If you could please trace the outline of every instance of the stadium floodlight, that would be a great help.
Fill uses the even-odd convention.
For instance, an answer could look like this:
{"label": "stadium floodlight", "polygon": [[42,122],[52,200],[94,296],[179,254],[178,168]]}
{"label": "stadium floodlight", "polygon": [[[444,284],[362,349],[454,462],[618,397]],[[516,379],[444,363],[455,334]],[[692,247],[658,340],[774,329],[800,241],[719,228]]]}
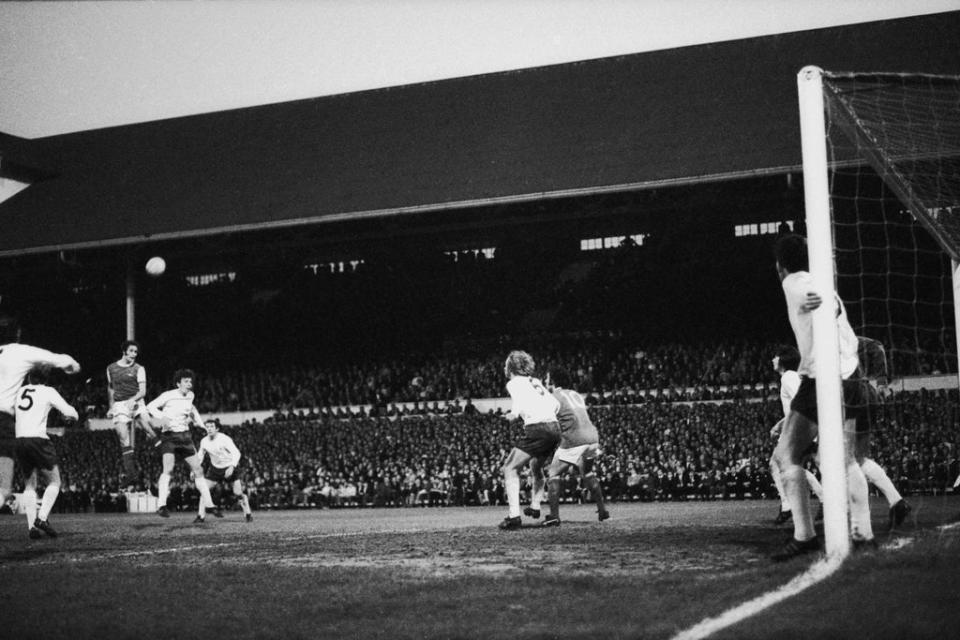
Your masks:
{"label": "stadium floodlight", "polygon": [[[798,78],[810,271],[818,287],[838,289],[856,331],[879,340],[891,355],[890,368],[893,376],[923,375],[926,384],[939,375],[955,388],[956,380],[944,375],[957,369],[960,334],[960,112],[960,76],[902,73],[858,73],[825,71],[815,67],[801,69]],[[818,410],[821,416],[820,453],[825,499],[825,532],[827,553],[846,554],[849,550],[843,466],[843,440],[839,428],[840,398],[835,325],[823,316],[814,325],[818,374]],[[820,384],[828,374],[837,384]]]}

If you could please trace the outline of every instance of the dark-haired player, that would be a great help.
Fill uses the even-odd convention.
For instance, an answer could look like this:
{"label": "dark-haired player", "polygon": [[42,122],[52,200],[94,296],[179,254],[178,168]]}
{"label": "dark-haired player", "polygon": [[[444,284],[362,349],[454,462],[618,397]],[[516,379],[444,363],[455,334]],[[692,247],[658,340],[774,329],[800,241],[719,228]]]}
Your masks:
{"label": "dark-haired player", "polygon": [[561,477],[564,471],[576,469],[581,476],[584,486],[594,499],[597,506],[598,519],[602,522],[610,517],[598,479],[594,471],[596,457],[599,453],[599,434],[588,414],[584,398],[577,392],[568,388],[570,383],[566,372],[557,368],[550,371],[547,378],[548,387],[558,402],[557,419],[559,424],[561,441],[554,455],[547,472],[548,499],[550,507],[550,515],[541,523],[542,527],[560,526],[559,508]]}
{"label": "dark-haired player", "polygon": [[204,522],[206,510],[214,508],[209,489],[190,431],[191,424],[204,425],[202,417],[194,405],[193,381],[195,376],[192,370],[180,369],[175,372],[174,377],[176,388],[162,393],[147,405],[147,410],[151,416],[157,420],[161,427],[160,441],[159,445],[162,457],[162,471],[158,481],[158,498],[159,506],[157,513],[162,517],[169,517],[169,511],[167,506],[172,472],[177,458],[181,458],[189,465],[194,477],[194,482],[201,495],[195,522]]}
{"label": "dark-haired player", "polygon": [[[78,420],[78,412],[65,401],[57,390],[47,385],[50,369],[49,365],[35,365],[26,377],[26,384],[18,391],[16,409],[16,451],[18,463],[25,480],[23,499],[28,525],[29,538],[41,538],[41,531],[50,537],[56,537],[57,533],[48,522],[49,515],[59,494],[61,482],[58,456],[47,432],[48,419],[51,409],[56,409],[68,420]],[[39,510],[37,504],[37,487],[38,475],[42,476],[46,484]]]}
{"label": "dark-haired player", "polygon": [[[241,506],[247,522],[252,521],[252,516],[248,498],[244,490],[239,474],[238,468],[242,455],[232,438],[219,430],[219,424],[214,420],[207,420],[204,424],[207,436],[201,439],[198,449],[201,464],[207,454],[210,458],[210,466],[206,474],[206,478],[208,485],[211,489],[220,482],[230,485]],[[219,514],[219,507],[213,512]]]}
{"label": "dark-haired player", "polygon": [[801,377],[801,384],[793,400],[774,454],[781,472],[784,489],[793,512],[794,534],[782,551],[773,556],[773,561],[782,561],[820,548],[810,507],[809,489],[804,472],[803,462],[808,450],[818,434],[818,419],[816,397],[816,382],[817,368],[814,356],[813,313],[827,302],[826,312],[832,313],[836,319],[840,350],[839,365],[843,391],[845,455],[851,537],[855,546],[875,545],[870,518],[867,481],[855,457],[856,421],[865,409],[863,384],[853,377],[859,365],[857,338],[849,324],[844,307],[835,291],[816,292],[807,267],[808,262],[806,241],[803,237],[791,234],[778,238],[775,248],[776,267],[785,297],[789,319],[801,358],[798,372]]}
{"label": "dark-haired player", "polygon": [[146,395],[147,385],[146,373],[144,367],[136,362],[141,347],[136,341],[126,340],[121,344],[122,357],[106,367],[108,403],[109,407],[107,417],[111,418],[120,443],[124,473],[126,483],[133,483],[138,473],[134,451],[135,429],[138,423],[148,434],[153,435],[153,430],[146,422],[146,411],[143,399]]}
{"label": "dark-haired player", "polygon": [[71,374],[80,372],[80,365],[69,355],[55,353],[36,347],[19,343],[21,333],[19,324],[13,316],[0,314],[0,340],[8,344],[0,344],[0,505],[4,504],[12,489],[15,451],[15,408],[19,392],[27,374],[34,366],[45,364]]}

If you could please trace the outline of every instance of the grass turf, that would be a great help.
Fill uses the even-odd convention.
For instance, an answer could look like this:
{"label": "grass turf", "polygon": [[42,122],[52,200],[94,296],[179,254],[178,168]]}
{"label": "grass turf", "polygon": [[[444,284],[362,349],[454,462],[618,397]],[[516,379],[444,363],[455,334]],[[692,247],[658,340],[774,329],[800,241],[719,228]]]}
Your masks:
{"label": "grass turf", "polygon": [[[467,508],[258,512],[250,524],[238,513],[193,526],[191,514],[176,514],[168,521],[149,514],[57,516],[50,521],[62,533],[58,539],[28,540],[24,517],[0,517],[0,597],[5,606],[4,637],[73,638],[664,638],[786,583],[810,564],[812,557],[775,565],[767,559],[792,532],[770,524],[777,508],[772,501],[612,504],[613,519],[600,525],[591,506],[564,506],[560,529],[539,529],[526,517],[521,531],[498,531],[503,509]],[[880,536],[882,550],[851,557],[838,574],[811,589],[715,635],[720,638],[947,637],[960,626],[960,591],[951,587],[960,563],[960,528],[941,527],[960,512],[960,497],[914,498],[914,514],[895,536]],[[876,530],[884,531],[886,508],[875,502]]]}

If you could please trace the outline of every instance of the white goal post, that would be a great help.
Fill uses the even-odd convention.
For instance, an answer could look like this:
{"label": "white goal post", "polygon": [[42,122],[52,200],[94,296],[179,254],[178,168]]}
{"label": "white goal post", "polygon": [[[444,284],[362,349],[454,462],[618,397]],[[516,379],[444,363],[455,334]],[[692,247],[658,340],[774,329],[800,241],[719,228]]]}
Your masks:
{"label": "white goal post", "polygon": [[[844,557],[850,552],[843,425],[842,399],[839,360],[839,343],[836,319],[832,306],[824,304],[813,314],[814,354],[817,365],[817,395],[819,434],[819,463],[824,491],[824,532],[826,553],[830,556]],[[835,280],[824,101],[821,69],[814,67],[805,67],[798,76],[804,190],[810,275],[819,292],[833,291]]]}
{"label": "white goal post", "polygon": [[[810,272],[818,292],[847,288],[853,299],[843,301],[859,308],[860,331],[873,334],[891,350],[895,374],[940,374],[960,368],[960,137],[960,76],[913,73],[858,73],[827,71],[808,65],[798,75],[804,190]],[[820,309],[814,315],[814,334],[820,428],[820,464],[824,489],[824,530],[827,554],[844,556],[850,551],[837,328],[831,309]]]}

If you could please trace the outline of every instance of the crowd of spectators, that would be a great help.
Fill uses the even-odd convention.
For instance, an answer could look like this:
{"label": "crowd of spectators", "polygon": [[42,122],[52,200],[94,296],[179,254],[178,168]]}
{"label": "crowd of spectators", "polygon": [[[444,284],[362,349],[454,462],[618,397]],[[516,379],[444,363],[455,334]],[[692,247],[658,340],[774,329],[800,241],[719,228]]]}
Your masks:
{"label": "crowd of spectators", "polygon": [[[364,506],[410,506],[503,504],[500,466],[520,430],[517,424],[508,422],[500,411],[480,412],[470,405],[454,409],[437,404],[416,415],[372,416],[282,412],[267,420],[223,427],[243,451],[242,474],[255,509]],[[773,445],[768,431],[782,411],[776,398],[710,402],[653,401],[635,405],[594,405],[590,411],[600,430],[603,452],[597,471],[609,500],[700,500],[770,498],[775,495],[767,464]],[[957,392],[901,392],[890,396],[877,417],[872,456],[885,467],[904,494],[946,492],[960,471],[958,459],[960,406]],[[59,508],[77,510],[122,508],[119,447],[114,432],[71,429],[55,441],[61,456],[64,492]],[[135,489],[155,492],[160,460],[151,447],[141,447],[137,455],[143,473]],[[183,466],[175,469],[171,505],[186,508],[196,504],[196,492]],[[590,500],[580,490],[575,476],[564,482],[564,500]]]}
{"label": "crowd of spectators", "polygon": [[[502,364],[504,355],[516,346],[513,338],[505,336],[486,343],[465,345],[460,353],[445,357],[415,354],[387,361],[341,366],[288,366],[272,369],[210,373],[197,368],[197,406],[205,413],[287,410],[292,408],[323,409],[355,405],[370,405],[376,413],[385,413],[391,404],[504,397],[505,391]],[[557,365],[571,372],[582,391],[616,403],[636,403],[655,396],[689,401],[749,397],[757,398],[767,396],[777,379],[769,363],[776,344],[739,342],[716,345],[640,344],[616,334],[587,334],[523,339],[524,347],[535,352],[542,369]],[[67,398],[90,417],[104,417],[107,412],[105,378],[96,374],[89,379],[68,389]],[[148,368],[149,397],[153,397],[169,387],[163,374]]]}

